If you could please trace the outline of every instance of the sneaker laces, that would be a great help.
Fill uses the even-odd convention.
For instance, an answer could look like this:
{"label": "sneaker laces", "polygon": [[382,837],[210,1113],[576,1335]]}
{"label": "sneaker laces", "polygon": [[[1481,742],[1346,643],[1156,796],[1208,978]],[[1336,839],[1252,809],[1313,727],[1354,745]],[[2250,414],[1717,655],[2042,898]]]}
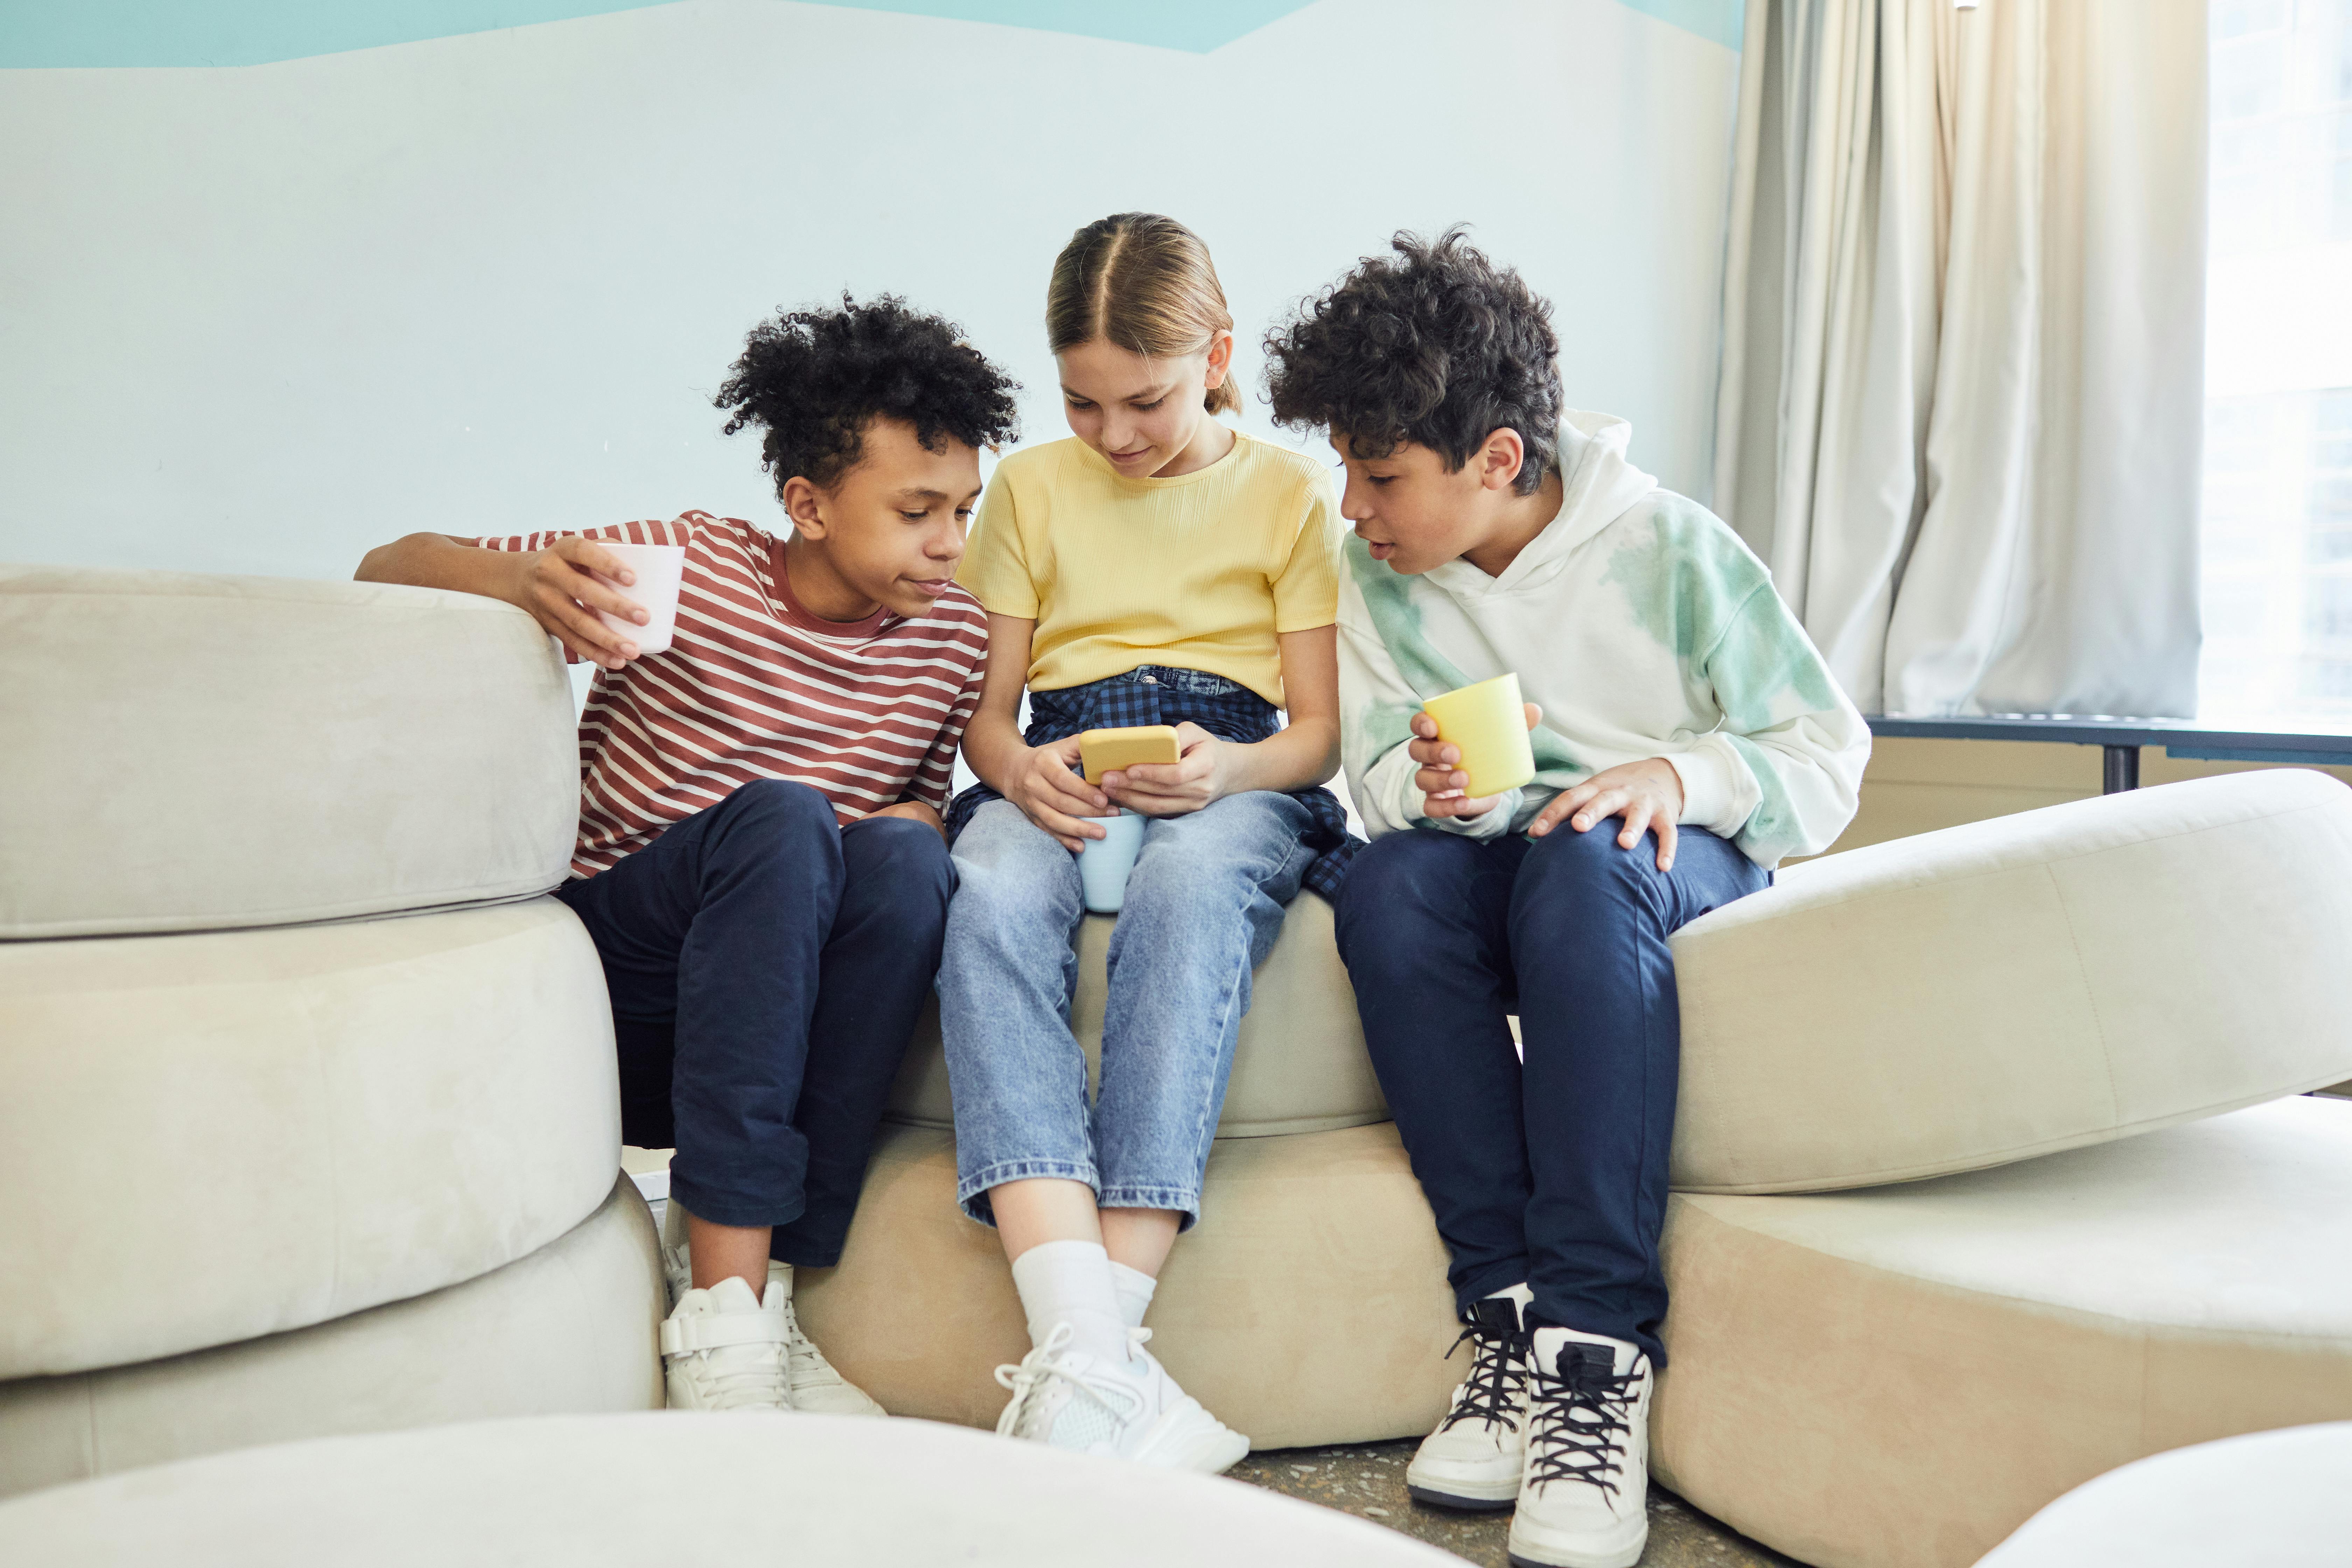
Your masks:
{"label": "sneaker laces", "polygon": [[714,1393],[713,1408],[724,1410],[746,1407],[772,1408],[781,1404],[788,1406],[789,1378],[784,1346],[772,1342],[723,1346],[685,1352],[694,1357]]}
{"label": "sneaker laces", "polygon": [[793,1304],[788,1297],[783,1305],[783,1318],[786,1335],[783,1344],[789,1364],[798,1363],[809,1374],[797,1379],[801,1383],[845,1382],[799,1325]]}
{"label": "sneaker laces", "polygon": [[[994,1427],[999,1436],[1015,1436],[1032,1403],[1045,1396],[1056,1381],[1066,1381],[1109,1408],[1115,1419],[1129,1419],[1142,1405],[1141,1394],[1107,1380],[1087,1376],[1087,1360],[1066,1353],[1076,1331],[1067,1321],[1057,1323],[1042,1344],[1037,1345],[1018,1363],[999,1364],[992,1373],[995,1381],[1013,1395]],[[1130,1331],[1130,1344],[1140,1345],[1138,1334],[1148,1340],[1150,1331]]]}
{"label": "sneaker laces", "polygon": [[1527,1484],[1538,1487],[1559,1479],[1592,1485],[1613,1496],[1618,1492],[1624,1475],[1625,1439],[1631,1436],[1630,1415],[1648,1369],[1641,1361],[1622,1375],[1613,1371],[1607,1349],[1571,1344],[1560,1358],[1568,1363],[1566,1376],[1548,1373],[1538,1359],[1532,1369],[1530,1451]]}
{"label": "sneaker laces", "polygon": [[1465,1342],[1474,1344],[1474,1357],[1470,1371],[1439,1431],[1444,1431],[1464,1421],[1475,1420],[1516,1430],[1528,1381],[1531,1336],[1517,1328],[1506,1329],[1474,1320],[1466,1325],[1446,1353],[1447,1361]]}

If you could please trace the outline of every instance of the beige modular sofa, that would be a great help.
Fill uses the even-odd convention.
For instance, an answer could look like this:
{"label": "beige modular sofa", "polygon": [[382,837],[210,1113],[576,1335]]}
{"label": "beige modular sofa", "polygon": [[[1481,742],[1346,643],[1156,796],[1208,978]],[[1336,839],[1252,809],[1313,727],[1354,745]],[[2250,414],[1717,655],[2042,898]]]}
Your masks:
{"label": "beige modular sofa", "polygon": [[661,1403],[654,1335],[662,1289],[645,1205],[618,1175],[617,1097],[601,971],[584,931],[546,891],[565,874],[577,782],[568,684],[544,637],[522,613],[474,597],[353,584],[23,568],[0,571],[0,1494],[248,1443],[513,1414],[643,1409]]}
{"label": "beige modular sofa", "polygon": [[[659,1403],[654,1238],[618,1163],[610,1034],[593,949],[552,900],[572,835],[577,762],[562,674],[527,617],[465,596],[341,584],[23,569],[0,573],[0,695],[14,745],[0,749],[0,1492],[261,1441],[514,1414],[644,1408]],[[1676,936],[1686,1038],[1665,1259],[1675,1300],[1653,1440],[1659,1476],[1739,1529],[1818,1564],[1967,1564],[2069,1486],[2160,1448],[2352,1413],[2352,1102],[2295,1096],[2352,1077],[2352,792],[2320,775],[2278,771],[2179,784],[1933,834],[1813,862]],[[1150,1321],[1176,1375],[1262,1447],[1412,1435],[1433,1422],[1457,1374],[1443,1252],[1369,1066],[1324,904],[1302,896],[1257,980],[1198,1226],[1172,1255]],[[1003,1400],[988,1372],[1025,1342],[995,1237],[954,1209],[950,1114],[934,1029],[911,1050],[841,1268],[803,1277],[803,1321],[848,1373],[899,1412],[985,1424]],[[1082,928],[1078,1032],[1098,1037],[1108,921]]]}
{"label": "beige modular sofa", "polygon": [[[2148,1452],[2240,1432],[2352,1415],[2352,1102],[2297,1096],[2352,1071],[2352,1004],[2336,955],[2352,949],[2352,793],[2325,775],[2285,771],[2188,783],[1958,828],[1789,868],[1776,885],[1677,933],[1685,1044],[1664,1257],[1674,1300],[1652,1444],[1659,1478],[1746,1532],[1816,1564],[1967,1564],[2065,1488]],[[1443,1250],[1377,1094],[1321,902],[1303,896],[1257,980],[1198,1225],[1174,1249],[1149,1321],[1174,1374],[1261,1447],[1412,1436],[1433,1422],[1457,1374]],[[845,1369],[896,1409],[977,1425],[1003,1405],[988,1368],[1025,1346],[1016,1299],[993,1237],[953,1208],[954,1156],[936,1033],[919,1035],[840,1268],[805,1276],[803,1320]],[[1097,1049],[1108,920],[1084,926],[1076,1028]]]}

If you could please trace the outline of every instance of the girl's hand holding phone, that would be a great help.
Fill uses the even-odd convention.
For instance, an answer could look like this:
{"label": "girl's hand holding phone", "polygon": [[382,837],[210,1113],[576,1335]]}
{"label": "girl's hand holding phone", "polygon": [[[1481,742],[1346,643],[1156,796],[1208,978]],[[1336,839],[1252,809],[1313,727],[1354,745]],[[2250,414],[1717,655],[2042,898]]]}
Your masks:
{"label": "girl's hand holding phone", "polygon": [[1168,765],[1141,764],[1104,773],[1102,785],[1115,803],[1148,816],[1175,816],[1200,810],[1229,792],[1235,749],[1192,722],[1177,725],[1180,762]]}
{"label": "girl's hand holding phone", "polygon": [[1110,813],[1112,802],[1103,791],[1087,783],[1079,770],[1079,740],[1076,736],[1026,750],[1008,789],[1002,792],[1037,826],[1075,853],[1086,840],[1105,837],[1107,830],[1096,817]]}

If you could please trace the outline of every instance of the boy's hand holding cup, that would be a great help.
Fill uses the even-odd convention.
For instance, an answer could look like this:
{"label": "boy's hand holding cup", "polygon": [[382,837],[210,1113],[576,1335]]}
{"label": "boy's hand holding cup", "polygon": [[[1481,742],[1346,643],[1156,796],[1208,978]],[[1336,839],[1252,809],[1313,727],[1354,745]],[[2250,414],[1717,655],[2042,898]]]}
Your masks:
{"label": "boy's hand holding cup", "polygon": [[[1536,773],[1527,734],[1540,721],[1541,709],[1521,700],[1515,673],[1433,699],[1412,719],[1409,754],[1420,765],[1415,783],[1425,795],[1424,814],[1433,818],[1473,819],[1494,808],[1504,793],[1529,782]],[[1583,834],[1613,816],[1625,819],[1618,837],[1621,847],[1633,848],[1646,830],[1656,835],[1658,870],[1670,871],[1677,851],[1677,824],[1685,802],[1680,773],[1664,758],[1651,758],[1607,769],[1557,795],[1542,807],[1527,829],[1530,837],[1542,837],[1572,814],[1571,828]],[[1523,716],[1525,729],[1510,733],[1503,717],[1515,705]]]}
{"label": "boy's hand holding cup", "polygon": [[1428,816],[1462,819],[1478,816],[1492,809],[1504,794],[1531,782],[1536,772],[1528,734],[1540,718],[1540,710],[1521,700],[1517,677],[1513,672],[1428,700],[1410,722],[1414,739],[1408,742],[1409,754],[1419,766],[1415,783],[1426,797],[1424,812]]}
{"label": "boy's hand holding cup", "polygon": [[631,658],[667,650],[672,640],[684,553],[684,547],[603,543],[575,535],[563,535],[538,552],[516,557],[518,579],[509,597],[576,656],[608,669],[618,669]]}

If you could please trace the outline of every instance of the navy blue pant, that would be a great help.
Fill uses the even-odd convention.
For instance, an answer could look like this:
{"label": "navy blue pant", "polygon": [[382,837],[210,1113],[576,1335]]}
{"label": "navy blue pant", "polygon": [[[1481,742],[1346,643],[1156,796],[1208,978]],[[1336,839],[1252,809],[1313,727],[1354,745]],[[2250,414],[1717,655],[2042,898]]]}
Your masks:
{"label": "navy blue pant", "polygon": [[771,1255],[796,1266],[827,1267],[838,1262],[885,1101],[937,971],[954,871],[941,835],[926,825],[891,817],[840,826],[825,796],[803,784],[765,779],[748,784],[602,873],[558,890],[594,938],[604,969],[618,1038],[625,1140],[643,1147],[675,1147],[670,1191],[691,1215],[722,1225],[774,1226]]}
{"label": "navy blue pant", "polygon": [[[1338,908],[1338,942],[1353,981],[1371,1058],[1450,1257],[1458,1308],[1515,1283],[1530,1285],[1535,1321],[1634,1342],[1664,1365],[1658,1333],[1668,1303],[1658,1255],[1678,1077],[1680,1016],[1668,934],[1700,915],[1767,885],[1770,877],[1727,841],[1685,826],[1673,871],[1660,874],[1652,836],[1623,850],[1613,818],[1581,835],[1564,824],[1538,840],[1515,834],[1484,842],[1425,827],[1378,837],[1353,860]],[[1513,1011],[1521,1017],[1524,1067],[1505,1020]]]}

